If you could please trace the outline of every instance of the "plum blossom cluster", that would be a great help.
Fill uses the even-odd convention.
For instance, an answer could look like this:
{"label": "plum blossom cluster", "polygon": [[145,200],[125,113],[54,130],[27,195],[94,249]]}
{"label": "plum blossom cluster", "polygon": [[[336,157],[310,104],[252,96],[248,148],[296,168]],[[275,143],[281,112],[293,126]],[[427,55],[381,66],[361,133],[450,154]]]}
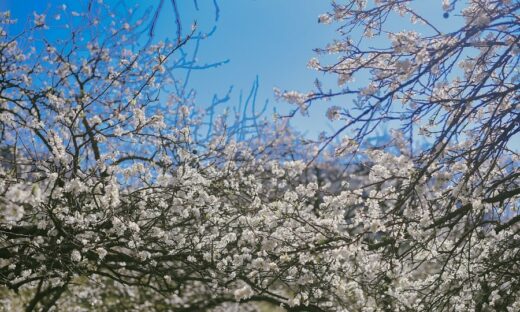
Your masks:
{"label": "plum blossom cluster", "polygon": [[[340,37],[318,52],[338,56],[328,66],[326,61],[313,59],[308,66],[338,78],[339,90],[325,91],[321,84],[305,102],[306,107],[322,99],[347,104],[330,106],[326,116],[333,121],[341,111],[340,130],[325,137],[320,153],[340,135],[346,137],[335,147],[338,162],[351,152],[369,171],[359,189],[347,191],[351,204],[357,207],[347,218],[348,228],[365,240],[367,247],[349,259],[355,270],[349,277],[359,282],[364,306],[350,306],[354,311],[365,309],[372,311],[515,311],[519,309],[520,283],[518,276],[518,244],[520,192],[518,138],[520,117],[518,107],[520,98],[518,69],[519,63],[518,17],[520,3],[512,1],[472,0],[467,2],[443,1],[424,10],[416,1],[335,1],[331,12],[319,16],[322,23],[334,23]],[[382,123],[391,128],[389,137],[378,142],[371,139]],[[450,29],[438,21],[458,15],[464,17],[458,21],[450,21]],[[431,17],[437,8],[439,17]]]}

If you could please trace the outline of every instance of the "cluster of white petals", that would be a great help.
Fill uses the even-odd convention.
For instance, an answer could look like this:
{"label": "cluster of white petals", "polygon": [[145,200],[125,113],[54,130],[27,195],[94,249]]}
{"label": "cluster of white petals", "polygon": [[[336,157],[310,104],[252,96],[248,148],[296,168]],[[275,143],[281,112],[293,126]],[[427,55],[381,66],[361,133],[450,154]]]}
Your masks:
{"label": "cluster of white petals", "polygon": [[[67,36],[36,49],[52,23],[62,23],[35,13],[31,28],[20,34],[10,32],[13,21],[8,12],[0,15],[0,114],[0,303],[6,310],[113,311],[258,311],[282,308],[292,311],[517,311],[520,307],[520,189],[519,156],[511,145],[520,132],[518,2],[499,0],[472,0],[462,9],[460,30],[444,34],[415,11],[412,1],[355,1],[334,1],[332,11],[318,17],[321,24],[340,23],[341,37],[320,52],[340,56],[332,66],[314,58],[308,66],[337,76],[341,90],[326,92],[319,86],[315,92],[275,91],[278,97],[305,112],[314,101],[342,96],[351,97],[351,107],[331,105],[326,117],[346,126],[326,139],[323,146],[308,143],[282,121],[253,125],[258,132],[244,134],[230,125],[226,113],[205,115],[188,94],[176,94],[165,100],[161,93],[171,81],[171,68],[186,66],[175,58],[192,34],[175,42],[137,45],[133,35],[142,33],[142,20],[99,22],[99,16],[111,17],[109,5],[94,3],[95,16],[61,10],[74,21]],[[428,32],[392,30],[385,21],[398,18],[423,25]],[[391,125],[390,137],[381,144],[368,139],[382,121]],[[438,6],[441,12],[450,13],[461,3],[446,0]],[[376,48],[363,40],[381,40]],[[417,137],[431,140],[417,147]],[[362,41],[349,38],[355,34],[363,34]]]}

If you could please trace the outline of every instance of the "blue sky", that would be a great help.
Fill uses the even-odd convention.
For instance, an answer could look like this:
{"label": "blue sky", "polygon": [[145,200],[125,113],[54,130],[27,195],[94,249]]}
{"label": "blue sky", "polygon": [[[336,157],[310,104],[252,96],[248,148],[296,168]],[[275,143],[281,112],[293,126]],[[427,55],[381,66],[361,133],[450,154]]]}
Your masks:
{"label": "blue sky", "polygon": [[[197,0],[198,11],[192,0],[183,0],[177,2],[185,31],[195,19],[199,26],[197,31],[208,32],[216,27],[215,33],[201,42],[197,59],[200,64],[229,60],[224,66],[192,72],[190,84],[197,92],[197,104],[203,106],[208,106],[214,94],[223,95],[233,86],[230,105],[238,105],[240,92],[247,96],[257,76],[259,81],[257,100],[259,105],[269,100],[269,113],[273,112],[274,106],[281,113],[287,112],[293,107],[286,103],[274,101],[273,87],[291,90],[310,91],[313,87],[313,82],[317,77],[324,78],[321,74],[306,68],[307,63],[314,54],[313,49],[323,47],[334,38],[334,27],[318,24],[318,15],[330,9],[330,2],[325,0],[216,0],[219,9],[217,18],[213,0]],[[88,2],[84,0],[42,1],[38,0],[5,0],[0,2],[0,9],[9,11],[23,23],[33,16],[32,12],[42,12],[48,8],[66,4],[69,8],[78,10]],[[319,131],[328,129],[328,122],[324,116],[326,106],[312,108],[310,117],[297,117],[293,123],[294,126],[312,136],[316,135]],[[160,16],[156,33],[158,38],[175,37],[176,30],[170,1],[165,1],[164,9]],[[140,1],[134,0],[127,3],[138,3],[142,6],[155,5],[160,1]]]}
{"label": "blue sky", "polygon": [[[312,49],[323,47],[339,36],[334,30],[339,24],[325,25],[318,23],[318,16],[332,9],[330,0],[215,0],[218,4],[218,20],[215,19],[215,8],[213,0],[198,0],[198,10],[194,7],[194,2],[186,0],[178,2],[185,30],[195,19],[199,25],[198,30],[202,32],[208,32],[216,26],[216,31],[201,43],[198,58],[200,64],[229,60],[225,65],[215,68],[198,71],[191,76],[190,84],[198,93],[198,103],[202,106],[208,106],[214,94],[224,95],[231,85],[233,89],[230,105],[238,105],[240,92],[246,96],[257,76],[260,84],[256,100],[262,105],[268,99],[270,112],[275,108],[283,115],[295,107],[283,102],[275,102],[272,88],[277,87],[283,90],[311,91],[316,77],[324,83],[325,89],[337,88],[335,76],[325,75],[307,68],[308,61],[317,54]],[[325,112],[330,105],[335,104],[344,107],[352,99],[344,98],[335,98],[332,103],[317,102],[310,108],[308,116],[303,117],[298,114],[292,120],[292,126],[314,138],[322,131],[328,132],[341,126],[337,123],[333,124],[325,118]],[[453,23],[460,24],[460,18],[452,16],[449,20],[443,18],[440,2],[419,1],[413,5],[440,29],[447,32],[453,29]],[[176,29],[171,6],[167,0],[165,9],[160,18],[157,35],[174,37]],[[401,22],[396,19],[395,26],[397,31],[402,30]],[[415,25],[417,30],[428,32],[428,28]],[[387,131],[382,126],[380,134]]]}
{"label": "blue sky", "polygon": [[[324,46],[334,38],[334,27],[318,24],[318,16],[330,9],[330,1],[302,0],[234,0],[218,1],[219,9],[219,16],[216,22],[213,1],[199,0],[199,12],[190,1],[183,2],[179,9],[184,23],[188,24],[197,19],[200,31],[209,32],[216,25],[216,31],[201,44],[198,56],[199,63],[211,63],[216,61],[229,60],[226,64],[220,67],[198,71],[191,78],[191,84],[198,92],[198,100],[201,105],[208,105],[214,94],[224,95],[231,85],[233,89],[230,105],[238,105],[241,90],[246,97],[257,75],[259,80],[259,88],[257,98],[258,105],[268,100],[271,113],[275,107],[279,113],[287,112],[294,107],[284,102],[275,102],[273,94],[273,87],[284,89],[306,91],[311,90],[316,77],[324,78],[322,74],[307,68],[307,63],[315,54],[312,49]],[[298,117],[292,125],[313,136],[328,127],[328,122],[324,116],[326,106],[314,108],[310,117],[304,118]],[[159,25],[160,33],[172,35],[175,29],[171,15],[167,11],[161,15]]]}

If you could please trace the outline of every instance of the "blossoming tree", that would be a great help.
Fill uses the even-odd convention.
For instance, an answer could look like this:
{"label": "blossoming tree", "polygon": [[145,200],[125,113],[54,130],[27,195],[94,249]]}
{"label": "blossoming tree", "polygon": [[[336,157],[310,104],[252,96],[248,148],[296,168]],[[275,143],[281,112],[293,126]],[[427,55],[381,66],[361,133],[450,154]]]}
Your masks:
{"label": "blossoming tree", "polygon": [[[77,12],[64,7],[57,13],[35,14],[30,28],[18,34],[12,26],[15,22],[7,11],[1,15],[0,68],[0,212],[0,292],[3,310],[49,311],[53,309],[70,311],[157,310],[194,311],[236,308],[251,309],[254,302],[278,306],[282,304],[295,311],[335,306],[331,290],[343,285],[336,275],[339,260],[331,254],[347,242],[342,235],[343,207],[320,207],[319,196],[327,186],[320,175],[305,169],[302,153],[293,148],[297,137],[283,130],[283,125],[263,126],[253,119],[261,137],[251,136],[247,142],[234,142],[231,137],[243,123],[231,127],[222,116],[214,118],[210,136],[196,135],[206,121],[196,110],[190,97],[160,95],[177,82],[173,69],[185,66],[180,51],[194,36],[193,32],[177,35],[171,43],[156,43],[141,39],[140,34],[148,34],[150,25],[137,11],[124,11],[125,19],[116,18],[116,8],[97,2],[90,2],[87,9]],[[59,38],[53,40],[48,29],[61,29]]]}
{"label": "blossoming tree", "polygon": [[[239,143],[231,139],[234,132],[224,117],[212,118],[210,136],[196,135],[207,120],[187,98],[161,96],[176,81],[173,71],[181,48],[194,36],[180,32],[171,43],[140,43],[139,34],[150,32],[138,15],[112,22],[110,7],[93,2],[85,12],[60,13],[76,21],[57,42],[45,35],[50,18],[36,13],[32,28],[20,34],[11,33],[9,13],[3,13],[0,48],[0,295],[4,309],[85,311],[89,310],[242,311],[282,309],[293,311],[517,311],[520,306],[518,197],[520,193],[517,145],[519,126],[519,2],[502,0],[446,1],[439,5],[437,20],[427,15],[418,1],[392,0],[387,1],[334,1],[332,11],[319,17],[321,23],[336,23],[341,36],[319,53],[338,55],[337,61],[327,56],[310,61],[311,67],[338,77],[339,88],[327,92],[322,82],[309,94],[279,91],[278,95],[302,110],[325,98],[335,102],[326,115],[341,126],[316,148],[301,146],[303,139],[280,124],[255,125],[257,132]],[[381,144],[368,140],[383,122],[391,129],[392,139]],[[443,18],[456,19],[446,31]]]}
{"label": "blossoming tree", "polygon": [[[362,208],[356,210],[351,227],[366,240],[367,245],[353,253],[352,273],[344,277],[355,283],[361,296],[357,299],[372,310],[411,311],[513,311],[520,309],[519,248],[518,241],[519,221],[518,210],[520,189],[518,144],[520,127],[519,20],[520,2],[504,0],[478,0],[423,3],[419,1],[334,1],[332,11],[319,17],[319,22],[337,25],[340,37],[318,52],[324,56],[309,63],[312,68],[337,77],[339,89],[328,91],[322,83],[311,93],[279,92],[280,96],[299,105],[298,110],[304,110],[323,99],[335,101],[326,115],[338,125],[338,130],[325,139],[321,152],[336,138],[342,138],[338,151],[352,153],[370,167],[369,180],[357,192]],[[383,124],[392,132],[392,139],[381,145],[369,143],[367,139]],[[335,60],[326,54],[338,55]]]}

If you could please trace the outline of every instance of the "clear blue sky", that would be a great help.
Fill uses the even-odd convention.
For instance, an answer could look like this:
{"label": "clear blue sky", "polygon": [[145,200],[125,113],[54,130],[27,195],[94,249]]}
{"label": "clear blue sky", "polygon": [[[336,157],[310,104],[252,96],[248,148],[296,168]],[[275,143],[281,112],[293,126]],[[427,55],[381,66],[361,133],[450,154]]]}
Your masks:
{"label": "clear blue sky", "polygon": [[[246,97],[257,75],[260,85],[257,99],[260,105],[269,99],[270,113],[275,105],[278,112],[286,112],[295,107],[283,102],[275,102],[273,94],[273,87],[291,90],[308,91],[312,89],[314,80],[318,77],[323,78],[322,74],[306,68],[308,62],[315,54],[312,49],[324,46],[334,38],[334,27],[318,24],[318,16],[330,9],[330,1],[304,0],[221,0],[217,2],[219,6],[219,18],[215,22],[215,12],[212,0],[199,0],[199,12],[196,11],[191,1],[184,1],[179,8],[186,24],[196,19],[202,32],[209,31],[213,26],[217,27],[215,33],[201,44],[198,59],[200,63],[208,63],[228,59],[229,63],[217,68],[196,72],[191,79],[192,86],[197,90],[199,103],[203,105],[208,104],[215,93],[224,95],[230,86],[234,86],[231,104],[238,104],[240,90]],[[326,106],[313,108],[311,117],[305,118],[298,117],[292,125],[314,137],[321,130],[328,129],[328,122],[324,116]],[[175,31],[171,15],[161,15],[160,28],[162,33]]]}

